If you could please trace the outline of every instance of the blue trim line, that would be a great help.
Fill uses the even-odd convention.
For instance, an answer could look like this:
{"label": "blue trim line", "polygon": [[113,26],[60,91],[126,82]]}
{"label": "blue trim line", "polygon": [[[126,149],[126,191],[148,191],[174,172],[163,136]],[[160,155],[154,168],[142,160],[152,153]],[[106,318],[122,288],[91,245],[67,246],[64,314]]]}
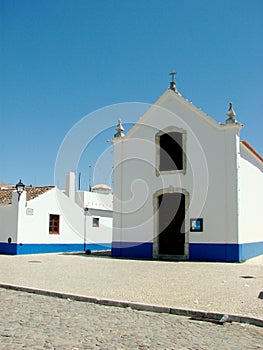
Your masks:
{"label": "blue trim line", "polygon": [[112,243],[112,256],[115,257],[140,258],[147,259],[152,259],[153,257],[153,243],[149,242],[116,242],[116,241]]}
{"label": "blue trim line", "polygon": [[[0,254],[14,255],[27,254],[36,254],[49,253],[70,252],[75,252],[84,251],[84,244],[44,244],[26,244],[21,243],[21,244],[1,242],[0,245]],[[91,249],[91,251],[104,250],[111,250],[111,243],[104,243],[92,244],[86,243],[85,250]]]}
{"label": "blue trim line", "polygon": [[189,260],[194,261],[202,261],[225,262],[240,262],[259,255],[263,254],[263,242],[251,242],[253,243],[237,244],[222,244],[200,243],[189,243]]}

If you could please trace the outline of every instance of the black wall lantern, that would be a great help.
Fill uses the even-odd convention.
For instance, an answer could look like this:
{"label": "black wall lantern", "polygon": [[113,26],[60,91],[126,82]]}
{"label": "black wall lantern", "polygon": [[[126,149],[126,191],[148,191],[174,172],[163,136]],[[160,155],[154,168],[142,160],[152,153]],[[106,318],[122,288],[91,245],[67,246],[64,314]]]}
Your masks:
{"label": "black wall lantern", "polygon": [[16,184],[16,188],[18,195],[18,202],[20,199],[20,197],[23,192],[25,188],[25,185],[21,182],[21,178],[19,182],[19,183]]}

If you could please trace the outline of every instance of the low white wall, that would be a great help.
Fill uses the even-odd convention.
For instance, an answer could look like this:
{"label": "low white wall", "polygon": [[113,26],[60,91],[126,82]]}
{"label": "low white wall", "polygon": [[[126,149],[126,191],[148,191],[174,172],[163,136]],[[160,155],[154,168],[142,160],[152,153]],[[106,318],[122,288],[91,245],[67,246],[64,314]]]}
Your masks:
{"label": "low white wall", "polygon": [[239,243],[262,242],[263,240],[263,227],[262,223],[263,195],[263,163],[252,154],[245,146],[241,144],[241,148],[239,160]]}

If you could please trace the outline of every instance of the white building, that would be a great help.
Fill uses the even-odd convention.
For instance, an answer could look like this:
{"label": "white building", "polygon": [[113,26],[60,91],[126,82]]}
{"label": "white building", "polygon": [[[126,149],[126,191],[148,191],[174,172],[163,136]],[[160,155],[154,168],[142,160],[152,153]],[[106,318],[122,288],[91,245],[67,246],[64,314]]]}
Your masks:
{"label": "white building", "polygon": [[220,124],[185,99],[178,92],[173,80],[169,88],[123,137],[121,124],[117,128],[117,133],[114,138],[114,205],[112,256],[148,258],[167,258],[210,261],[241,261],[263,253],[263,231],[261,222],[263,190],[263,159],[246,141],[240,141],[240,132],[243,126],[237,121],[231,103],[228,113],[228,118],[225,124]]}
{"label": "white building", "polygon": [[0,188],[0,254],[26,254],[56,252],[65,252],[95,250],[107,250],[111,248],[112,236],[112,193],[105,194],[83,191],[79,191],[75,192],[75,174],[70,172],[67,176],[67,185],[64,193],[56,187],[26,187],[18,201],[18,194],[15,188]]}

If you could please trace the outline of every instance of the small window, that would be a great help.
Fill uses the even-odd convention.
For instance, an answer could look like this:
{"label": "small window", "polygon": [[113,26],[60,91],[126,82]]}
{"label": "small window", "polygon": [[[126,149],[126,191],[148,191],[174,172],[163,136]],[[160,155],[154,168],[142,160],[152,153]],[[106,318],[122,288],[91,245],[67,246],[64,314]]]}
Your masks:
{"label": "small window", "polygon": [[159,171],[170,171],[183,170],[183,134],[179,132],[169,132],[161,135],[160,138],[160,158]]}
{"label": "small window", "polygon": [[99,218],[93,218],[92,226],[95,227],[99,227]]}
{"label": "small window", "polygon": [[49,217],[49,234],[59,234],[59,228],[60,216],[58,215],[50,214]]}

